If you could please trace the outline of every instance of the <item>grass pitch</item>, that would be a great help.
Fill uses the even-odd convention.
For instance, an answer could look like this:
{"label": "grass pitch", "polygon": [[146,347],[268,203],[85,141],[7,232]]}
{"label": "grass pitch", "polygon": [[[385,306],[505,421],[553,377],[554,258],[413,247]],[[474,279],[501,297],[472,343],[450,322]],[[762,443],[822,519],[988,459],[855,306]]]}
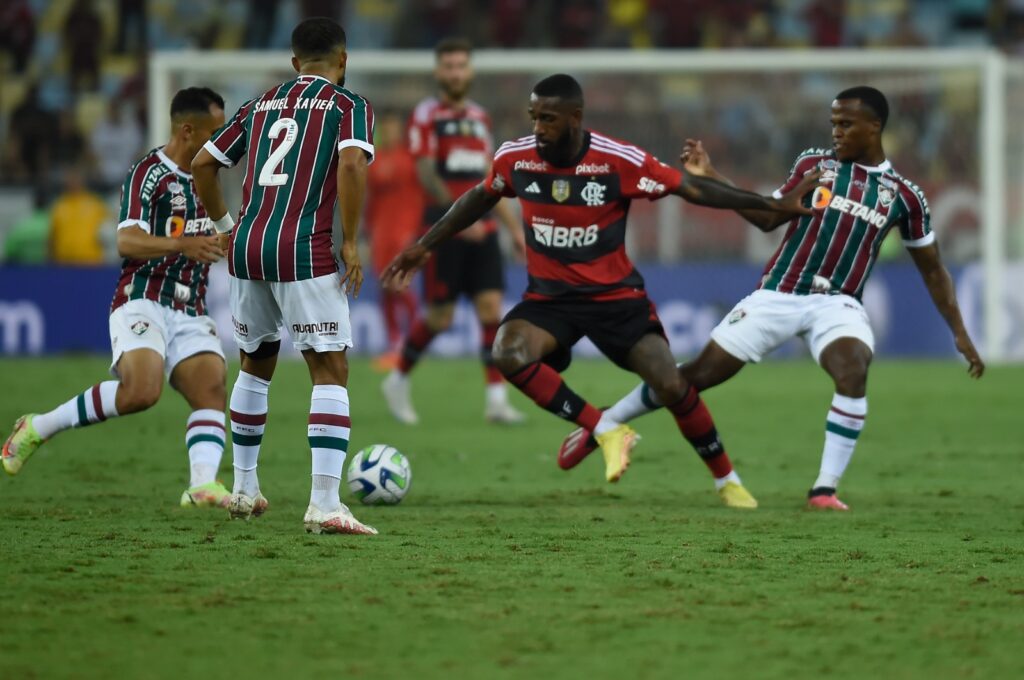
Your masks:
{"label": "grass pitch", "polygon": [[[474,362],[426,360],[415,375],[414,396],[423,425],[407,429],[390,421],[367,363],[357,360],[352,371],[353,450],[378,441],[393,444],[410,457],[415,481],[404,504],[390,508],[353,508],[382,531],[379,537],[314,537],[303,534],[301,520],[308,498],[309,455],[304,434],[310,387],[302,364],[283,364],[273,383],[260,471],[262,487],[272,504],[268,515],[249,523],[227,521],[225,513],[179,509],[176,504],[188,476],[182,433],[188,407],[170,390],[151,412],[59,435],[14,479],[0,479],[0,544],[4,586],[0,599],[0,678],[98,677],[177,678],[185,677],[524,678],[798,677],[967,678],[1024,677],[1024,504],[1020,493],[1024,440],[1020,424],[1024,368],[998,368],[974,384],[955,363],[878,363],[872,371],[868,424],[840,494],[854,510],[846,515],[804,512],[803,495],[816,476],[831,385],[810,361],[755,366],[706,396],[734,461],[762,508],[748,513],[720,507],[708,474],[663,412],[636,421],[643,438],[628,474],[618,486],[604,484],[599,454],[568,474],[555,467],[555,450],[570,426],[514,397],[532,418],[524,428],[500,428],[483,423],[480,369]],[[0,360],[0,422],[6,430],[20,412],[51,407],[104,377],[104,359]],[[572,386],[596,403],[610,403],[635,382],[605,362],[579,361],[567,375]],[[230,451],[221,474],[230,480]]]}

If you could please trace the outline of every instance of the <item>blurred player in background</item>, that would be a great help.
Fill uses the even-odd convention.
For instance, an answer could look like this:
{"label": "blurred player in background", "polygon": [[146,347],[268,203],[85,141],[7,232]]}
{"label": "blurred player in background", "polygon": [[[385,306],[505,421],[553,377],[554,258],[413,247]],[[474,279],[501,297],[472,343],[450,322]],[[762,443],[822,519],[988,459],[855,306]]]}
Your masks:
{"label": "blurred player in background", "polygon": [[[481,327],[481,355],[486,379],[485,417],[494,423],[520,423],[525,417],[510,405],[502,375],[494,365],[491,351],[501,317],[504,285],[503,261],[494,219],[485,214],[456,238],[442,244],[424,274],[425,317],[414,324],[404,344],[398,365],[381,386],[391,412],[401,423],[414,424],[419,421],[411,401],[409,375],[435,336],[451,327],[457,299],[464,294],[471,298]],[[417,104],[409,128],[409,147],[417,161],[418,174],[429,201],[424,222],[429,227],[462,195],[480,182],[487,174],[493,147],[489,116],[479,104],[467,98],[473,75],[470,43],[460,39],[446,39],[435,47],[435,76],[440,93]],[[517,253],[522,254],[525,248],[522,227],[508,205],[497,201],[492,208],[511,236]]]}
{"label": "blurred player in background", "polygon": [[[958,351],[967,359],[969,375],[979,379],[985,367],[964,326],[950,276],[942,263],[930,220],[928,203],[921,188],[895,170],[883,150],[881,136],[890,113],[884,94],[871,87],[855,87],[839,93],[831,106],[832,148],[808,150],[798,156],[788,179],[774,195],[793,189],[808,173],[821,172],[822,185],[813,195],[814,214],[796,217],[776,211],[742,210],[738,213],[762,231],[769,232],[788,222],[787,234],[766,267],[759,288],[737,304],[711,333],[711,339],[696,360],[679,367],[680,376],[701,391],[731,379],[747,363],[755,363],[791,337],[800,336],[808,343],[812,356],[833,380],[836,391],[826,418],[824,450],[819,474],[809,493],[808,506],[821,509],[848,510],[835,491],[850,461],[867,415],[866,382],[874,347],[874,335],[860,299],[880,247],[890,229],[897,229],[924,281],[935,306],[950,327]],[[623,423],[659,408],[664,401],[644,383],[606,412]],[[685,154],[687,171],[728,182],[715,170],[701,144],[689,140]],[[565,440],[558,458],[574,465],[598,445],[580,429]]]}
{"label": "blurred player in background", "polygon": [[[415,160],[405,144],[404,121],[395,111],[379,113],[377,122],[376,157],[369,169],[367,198],[366,223],[374,269],[379,277],[387,266],[402,249],[415,239],[421,227],[424,207],[424,196],[418,180]],[[417,316],[418,305],[415,293],[409,288],[402,291],[381,290],[380,304],[387,332],[389,351],[374,361],[375,368],[389,372],[397,366],[403,334],[410,331]]]}
{"label": "blurred player in background", "polygon": [[[373,158],[373,113],[368,101],[343,87],[347,59],[345,30],[332,19],[317,17],[302,21],[292,32],[293,65],[298,75],[242,105],[227,125],[217,131],[192,162],[197,188],[220,234],[230,233],[229,263],[234,337],[241,351],[241,368],[230,401],[235,479],[229,510],[231,517],[247,519],[262,514],[269,506],[258,485],[257,462],[268,410],[267,396],[279,353],[281,325],[286,326],[293,342],[306,361],[313,385],[307,434],[312,453],[312,490],[304,521],[307,532],[373,534],[376,530],[359,522],[340,500],[339,486],[350,437],[347,349],[353,345],[346,292],[357,295],[363,279],[356,238],[363,205],[368,162]],[[247,157],[242,202],[237,228],[226,207],[217,173]],[[340,255],[346,272],[340,275],[332,240],[333,217],[340,200],[343,237]]]}
{"label": "blurred player in background", "polygon": [[166,374],[172,387],[184,397],[193,410],[187,421],[185,439],[191,470],[190,487],[181,495],[181,505],[226,507],[230,494],[215,478],[223,452],[225,437],[225,362],[214,322],[205,312],[209,265],[224,256],[189,171],[190,161],[225,119],[223,98],[211,89],[193,87],[176,92],[171,104],[172,137],[166,145],[152,150],[131,168],[123,185],[117,237],[118,252],[123,258],[121,274],[111,306],[109,323],[113,356],[110,372],[118,379],[98,383],[50,412],[21,416],[1,452],[4,469],[13,476],[42,443],[62,431],[145,410],[158,402]]}
{"label": "blurred player in background", "polygon": [[778,199],[747,192],[710,178],[689,175],[662,163],[642,149],[583,128],[583,93],[575,78],[559,73],[537,83],[528,103],[535,134],[502,144],[496,153],[488,178],[465,194],[419,242],[405,249],[387,271],[385,285],[403,285],[415,270],[425,265],[437,244],[470,226],[504,197],[518,196],[526,225],[530,225],[527,263],[529,283],[523,300],[505,316],[494,346],[495,363],[505,376],[540,407],[595,433],[606,460],[606,480],[616,482],[627,468],[637,433],[588,403],[568,387],[558,374],[570,365],[572,346],[585,336],[620,367],[646,377],[670,409],[682,434],[697,450],[720,483],[723,501],[733,507],[757,507],[733,469],[709,412],[696,391],[679,375],[659,318],[644,288],[644,281],[625,252],[625,231],[631,199],[657,200],[671,193],[691,202],[712,207],[773,209],[793,213],[810,212],[799,204],[800,196],[814,185],[813,173]]}

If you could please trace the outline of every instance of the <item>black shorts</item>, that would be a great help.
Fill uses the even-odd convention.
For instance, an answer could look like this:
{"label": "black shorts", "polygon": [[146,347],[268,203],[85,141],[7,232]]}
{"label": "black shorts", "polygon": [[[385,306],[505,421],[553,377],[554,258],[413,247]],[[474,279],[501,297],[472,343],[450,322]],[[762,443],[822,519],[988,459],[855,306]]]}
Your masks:
{"label": "black shorts", "polygon": [[526,300],[516,305],[503,319],[502,324],[514,319],[522,319],[550,333],[558,343],[558,348],[542,360],[560,373],[571,364],[571,348],[584,336],[588,337],[604,355],[621,368],[632,370],[626,363],[631,349],[647,334],[666,335],[653,303],[647,297],[608,301],[594,301],[576,300],[568,301],[548,300],[542,301]]}
{"label": "black shorts", "polygon": [[490,232],[482,241],[472,241],[460,238],[452,238],[438,246],[424,269],[424,299],[429,304],[442,304],[456,301],[461,294],[472,297],[481,292],[491,290],[504,291],[503,261],[497,232]]}

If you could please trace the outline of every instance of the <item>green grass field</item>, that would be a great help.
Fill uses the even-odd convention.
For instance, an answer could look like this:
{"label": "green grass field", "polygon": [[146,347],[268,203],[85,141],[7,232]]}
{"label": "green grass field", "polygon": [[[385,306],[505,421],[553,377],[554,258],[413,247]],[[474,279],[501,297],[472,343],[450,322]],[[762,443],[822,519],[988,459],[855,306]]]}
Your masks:
{"label": "green grass field", "polygon": [[[958,364],[879,363],[872,374],[868,425],[842,489],[851,514],[812,514],[802,509],[805,492],[816,475],[831,385],[810,361],[755,366],[706,396],[735,463],[762,507],[750,513],[721,508],[706,471],[662,412],[636,422],[643,437],[628,475],[616,487],[604,484],[599,454],[568,474],[556,468],[554,451],[571,426],[515,398],[531,417],[529,425],[509,430],[483,423],[480,370],[473,362],[427,360],[417,374],[413,393],[424,425],[407,429],[390,421],[367,363],[356,362],[352,372],[353,449],[376,442],[392,443],[410,457],[415,475],[411,493],[398,508],[355,508],[358,516],[381,529],[378,537],[313,537],[303,533],[301,519],[308,500],[309,456],[304,434],[310,387],[302,364],[283,364],[275,380],[260,469],[262,488],[273,504],[267,516],[249,523],[227,521],[226,513],[179,509],[176,504],[188,476],[182,435],[187,406],[171,391],[153,411],[58,436],[14,479],[0,480],[3,589],[0,593],[0,678],[68,677],[615,678],[706,677],[991,678],[1024,676],[1024,521],[1021,409],[1024,368],[997,368],[975,384]],[[104,377],[104,359],[0,360],[0,420],[5,431],[22,411],[48,408]],[[611,402],[634,382],[605,362],[579,361],[567,375],[571,385],[596,403]],[[230,484],[230,452],[222,474]]]}

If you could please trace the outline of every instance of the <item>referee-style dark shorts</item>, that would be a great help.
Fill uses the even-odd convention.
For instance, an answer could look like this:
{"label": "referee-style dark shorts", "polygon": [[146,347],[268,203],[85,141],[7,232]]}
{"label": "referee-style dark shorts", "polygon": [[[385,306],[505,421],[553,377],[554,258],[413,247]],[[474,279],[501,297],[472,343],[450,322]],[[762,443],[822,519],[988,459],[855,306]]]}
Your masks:
{"label": "referee-style dark shorts", "polygon": [[572,361],[571,348],[584,336],[589,338],[602,353],[620,367],[631,371],[627,363],[629,352],[644,336],[652,333],[665,337],[664,330],[653,303],[646,297],[607,301],[578,300],[525,300],[516,305],[503,319],[502,324],[514,319],[522,319],[550,333],[558,343],[557,349],[542,360],[560,373],[566,370]]}
{"label": "referee-style dark shorts", "polygon": [[481,292],[491,290],[504,290],[503,260],[497,232],[491,232],[482,241],[472,241],[460,238],[452,238],[438,246],[424,269],[424,299],[429,304],[442,304],[453,302],[462,294],[471,298]]}

